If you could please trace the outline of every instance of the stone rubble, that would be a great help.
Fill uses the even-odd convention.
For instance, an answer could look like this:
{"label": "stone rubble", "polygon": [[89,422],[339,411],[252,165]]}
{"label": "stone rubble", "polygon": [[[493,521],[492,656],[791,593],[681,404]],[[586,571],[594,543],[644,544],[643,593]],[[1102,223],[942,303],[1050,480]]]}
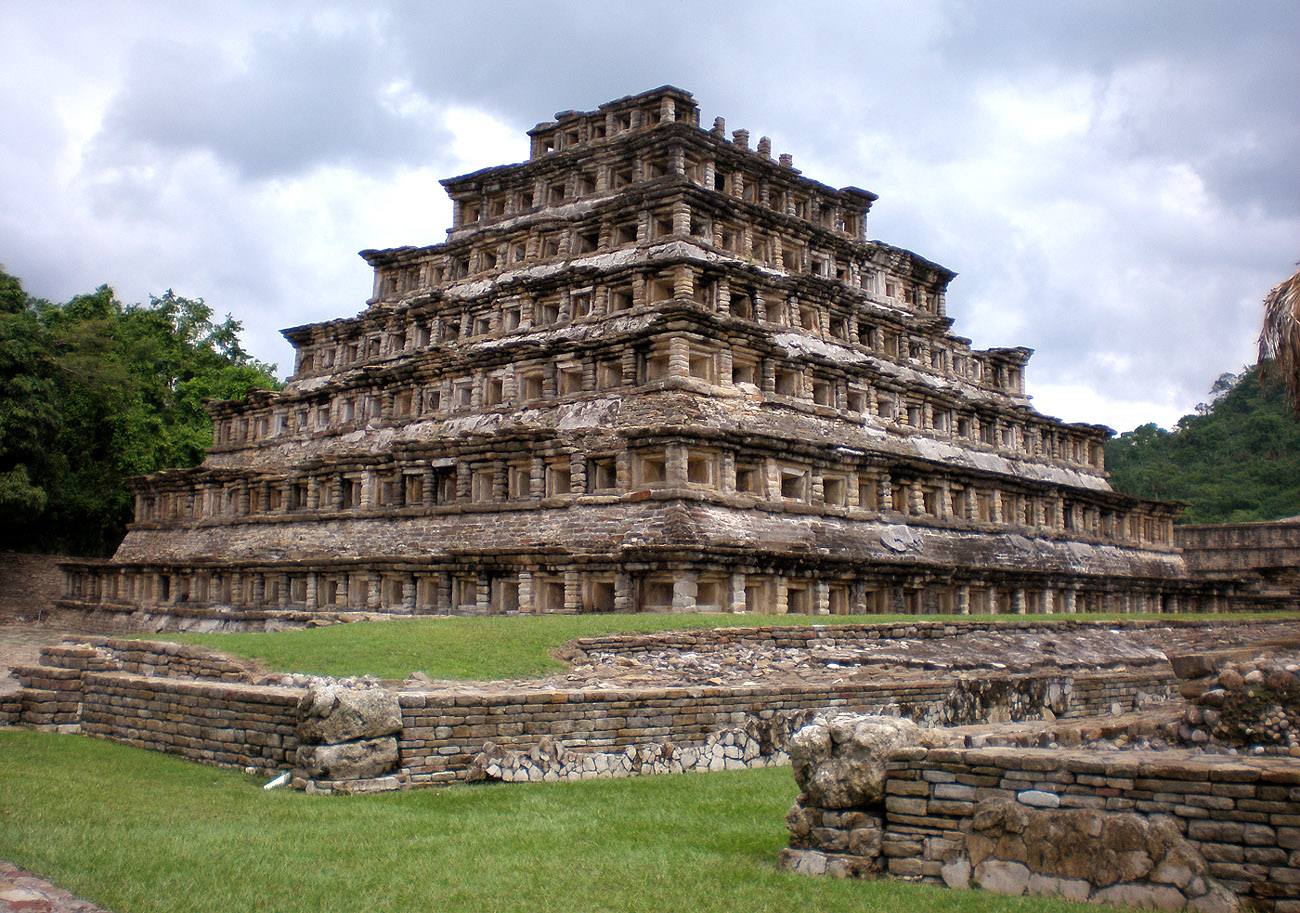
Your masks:
{"label": "stone rubble", "polygon": [[1203,673],[1185,681],[1181,690],[1188,703],[1179,732],[1181,740],[1194,745],[1223,745],[1245,747],[1256,753],[1287,754],[1300,759],[1300,652],[1275,653],[1270,652],[1218,663],[1212,662],[1187,671]]}
{"label": "stone rubble", "polygon": [[570,751],[560,742],[544,737],[529,751],[506,750],[489,741],[474,759],[467,778],[469,782],[492,780],[507,782],[547,782],[695,772],[710,772],[784,765],[790,761],[784,750],[763,754],[761,740],[747,729],[724,729],[710,734],[702,745],[684,747],[667,742],[632,745],[620,751]]}
{"label": "stone rubble", "polygon": [[44,879],[26,872],[6,861],[0,859],[0,913],[110,913],[106,909],[86,900],[80,899]]}

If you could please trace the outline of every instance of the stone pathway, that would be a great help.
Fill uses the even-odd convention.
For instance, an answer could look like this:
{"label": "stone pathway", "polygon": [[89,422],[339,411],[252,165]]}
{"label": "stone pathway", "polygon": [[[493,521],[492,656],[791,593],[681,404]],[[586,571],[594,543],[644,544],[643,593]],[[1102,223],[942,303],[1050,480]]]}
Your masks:
{"label": "stone pathway", "polygon": [[692,649],[673,647],[634,652],[596,650],[566,653],[573,664],[569,670],[541,678],[492,682],[432,681],[421,676],[404,684],[416,690],[477,694],[524,690],[547,691],[573,688],[600,690],[633,687],[670,687],[809,684],[836,685],[845,683],[981,677],[991,670],[998,673],[1120,671],[1166,665],[1166,652],[1185,653],[1283,642],[1300,645],[1300,620],[1265,620],[1246,625],[1210,618],[1198,626],[1155,626],[1133,629],[1096,625],[1081,629],[1019,629],[966,631],[942,638],[900,637],[859,645],[836,642],[833,629],[827,629],[823,643],[808,649],[783,648],[768,644],[722,642]]}
{"label": "stone pathway", "polygon": [[38,663],[40,647],[62,641],[65,637],[76,636],[76,632],[66,629],[46,626],[31,622],[0,623],[0,694],[17,689],[18,685],[10,674],[12,667],[19,665],[34,665]]}
{"label": "stone pathway", "polygon": [[0,860],[0,913],[109,913],[105,909],[85,900],[80,899],[40,878],[24,872],[6,861]]}

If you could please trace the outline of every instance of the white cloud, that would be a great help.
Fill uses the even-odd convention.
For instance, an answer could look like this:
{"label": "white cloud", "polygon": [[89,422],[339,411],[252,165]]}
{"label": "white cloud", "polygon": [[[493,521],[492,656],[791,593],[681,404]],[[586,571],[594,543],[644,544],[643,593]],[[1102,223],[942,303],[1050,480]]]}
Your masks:
{"label": "white cloud", "polygon": [[1277,93],[1300,79],[1300,64],[1285,37],[1300,28],[1300,6],[1266,1],[1235,9],[1189,0],[1174,15],[1158,3],[929,3],[807,4],[797,16],[775,3],[715,7],[652,0],[618,9],[570,3],[528,5],[285,3],[2,5],[0,95],[8,129],[0,136],[0,261],[35,293],[60,300],[108,281],[129,301],[173,287],[245,322],[247,346],[261,358],[289,363],[280,327],[353,314],[364,306],[371,280],[357,249],[440,242],[451,212],[437,179],[527,157],[526,129],[561,108],[583,108],[670,81],[696,92],[707,124],[715,114],[772,140],[814,179],[878,192],[870,234],[958,270],[948,301],[956,331],[981,346],[1028,345],[1037,350],[1027,379],[1040,407],[1069,419],[1126,428],[1152,419],[1167,424],[1201,401],[1214,378],[1251,360],[1261,297],[1300,256],[1300,180],[1293,163],[1300,125]]}

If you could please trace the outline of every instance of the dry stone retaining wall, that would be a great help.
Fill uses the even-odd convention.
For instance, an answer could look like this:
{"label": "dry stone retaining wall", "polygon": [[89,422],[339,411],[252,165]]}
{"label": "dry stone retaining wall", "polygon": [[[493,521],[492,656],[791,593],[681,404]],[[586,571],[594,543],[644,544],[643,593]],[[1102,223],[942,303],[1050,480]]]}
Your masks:
{"label": "dry stone retaining wall", "polygon": [[[986,621],[970,618],[955,624],[950,622],[917,620],[897,623],[762,625],[751,627],[700,628],[683,631],[603,635],[583,638],[575,642],[576,647],[586,652],[607,651],[628,654],[655,651],[670,647],[685,649],[710,649],[729,644],[771,645],[780,648],[807,649],[820,644],[833,644],[848,648],[860,645],[908,638],[939,639],[981,631],[1013,632],[1018,630],[1064,632],[1114,626],[1115,622],[1084,619],[1058,618],[1046,623],[1039,621],[1008,621],[1005,617]],[[1124,629],[1175,628],[1194,629],[1206,625],[1203,619],[1172,618],[1127,619],[1121,623]],[[1213,619],[1216,626],[1252,625],[1252,620],[1218,616]]]}
{"label": "dry stone retaining wall", "polygon": [[787,819],[792,834],[791,847],[783,853],[782,866],[793,871],[847,875],[882,873],[963,887],[974,885],[1007,894],[1059,894],[1073,899],[1169,909],[1230,910],[1240,896],[1253,908],[1289,913],[1300,911],[1300,766],[1290,759],[1209,757],[1185,753],[1097,752],[1030,749],[969,749],[906,745],[892,749],[885,767],[882,802],[865,801],[853,805],[827,800],[800,780],[804,791]]}
{"label": "dry stone retaining wall", "polygon": [[215,653],[190,646],[108,638],[86,645],[60,645],[43,649],[43,665],[19,670],[24,689],[0,708],[0,721],[80,727],[95,735],[215,763],[266,770],[297,765],[301,783],[332,792],[359,778],[370,788],[436,784],[482,776],[516,779],[572,778],[783,763],[787,735],[814,712],[829,707],[910,717],[922,722],[949,723],[1075,715],[1129,709],[1149,696],[1168,696],[1177,683],[1170,672],[1157,670],[1071,677],[991,676],[975,684],[946,679],[723,687],[532,690],[463,693],[405,690],[394,694],[401,716],[400,727],[363,738],[396,740],[396,759],[386,743],[374,746],[391,764],[342,756],[357,749],[337,749],[330,764],[318,750],[299,757],[298,746],[330,743],[301,733],[305,688],[249,683],[247,669]]}
{"label": "dry stone retaining wall", "polygon": [[[496,750],[528,753],[545,738],[564,744],[567,750],[613,755],[633,749],[653,759],[655,746],[673,771],[672,750],[703,747],[720,732],[743,729],[761,748],[744,766],[759,766],[784,750],[787,731],[825,707],[909,717],[928,723],[974,722],[973,707],[988,715],[1005,716],[1007,704],[973,702],[968,687],[945,681],[926,682],[844,683],[831,688],[808,685],[550,691],[476,695],[411,692],[400,693],[404,725],[398,747],[413,784],[448,782],[466,778],[484,744],[490,741]],[[1174,683],[1171,674],[1153,672],[1053,679],[1062,694],[1072,695],[1069,715],[1131,708],[1138,694],[1167,693]],[[1049,688],[1028,687],[1032,677],[1008,677],[999,694],[1047,695]],[[547,771],[581,779],[585,771],[533,758],[538,773],[531,779],[543,779]],[[1017,706],[1022,719],[1043,711],[1026,700]],[[700,755],[676,759],[698,770]],[[728,746],[745,752],[745,744]],[[642,763],[628,760],[639,772]]]}
{"label": "dry stone retaining wall", "polygon": [[268,773],[291,765],[296,747],[296,708],[303,691],[295,688],[146,677],[124,673],[89,673],[84,676],[83,700],[79,723],[84,733],[139,747],[178,754],[188,758],[229,767],[252,768]]}

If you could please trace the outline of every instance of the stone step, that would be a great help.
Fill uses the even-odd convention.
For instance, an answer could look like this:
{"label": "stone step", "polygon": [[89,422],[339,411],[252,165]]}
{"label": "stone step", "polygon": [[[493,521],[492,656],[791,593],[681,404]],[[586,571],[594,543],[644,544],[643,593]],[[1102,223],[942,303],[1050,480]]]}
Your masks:
{"label": "stone step", "polygon": [[80,670],[44,666],[18,665],[13,667],[13,675],[23,688],[64,692],[82,690]]}
{"label": "stone step", "polygon": [[42,666],[81,670],[96,667],[106,660],[95,647],[84,644],[55,644],[41,647],[39,653]]}
{"label": "stone step", "polygon": [[70,696],[68,692],[31,688],[24,688],[17,693],[22,706],[20,721],[25,724],[41,726],[74,724],[78,721],[81,703],[78,695]]}

